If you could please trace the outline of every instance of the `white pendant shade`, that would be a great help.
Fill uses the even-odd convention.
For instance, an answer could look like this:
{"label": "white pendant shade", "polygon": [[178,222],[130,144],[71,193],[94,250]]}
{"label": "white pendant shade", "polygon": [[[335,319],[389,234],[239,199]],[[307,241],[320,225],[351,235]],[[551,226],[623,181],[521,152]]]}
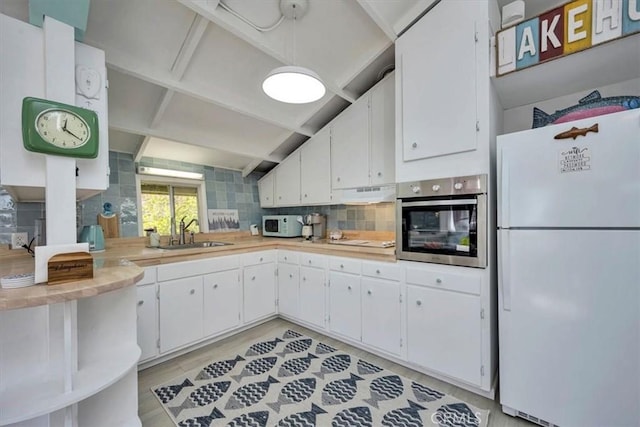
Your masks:
{"label": "white pendant shade", "polygon": [[270,97],[276,100],[287,103],[300,104],[313,102],[321,98],[325,95],[326,90],[318,75],[309,69],[297,66],[285,66],[274,69],[270,72],[265,79],[262,86],[264,92]]}

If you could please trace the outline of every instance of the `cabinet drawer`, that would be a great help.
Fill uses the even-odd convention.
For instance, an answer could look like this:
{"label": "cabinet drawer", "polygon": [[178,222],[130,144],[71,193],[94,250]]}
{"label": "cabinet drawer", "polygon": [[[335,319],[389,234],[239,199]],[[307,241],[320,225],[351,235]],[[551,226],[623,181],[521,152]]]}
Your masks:
{"label": "cabinet drawer", "polygon": [[307,253],[300,253],[300,265],[303,266],[313,267],[324,268],[326,267],[327,261],[326,256],[322,255]]}
{"label": "cabinet drawer", "polygon": [[362,269],[362,262],[356,259],[342,258],[338,258],[332,257],[329,261],[329,266],[331,270],[336,271],[347,273],[356,274],[360,274]]}
{"label": "cabinet drawer", "polygon": [[406,272],[406,283],[411,284],[422,285],[436,288],[456,291],[476,295],[480,295],[481,291],[481,277],[475,275],[444,272],[436,270],[432,271],[419,268],[415,268],[407,267]]}
{"label": "cabinet drawer", "polygon": [[147,267],[145,268],[144,269],[144,275],[142,279],[138,282],[135,285],[140,286],[155,283],[156,279],[156,267]]}
{"label": "cabinet drawer", "polygon": [[194,276],[199,276],[220,271],[239,268],[239,260],[237,256],[223,256],[213,258],[175,263],[163,265],[157,267],[157,278],[158,282]]}
{"label": "cabinet drawer", "polygon": [[257,252],[249,253],[242,255],[243,265],[245,266],[252,265],[256,265],[275,262],[276,260],[276,251],[263,251]]}
{"label": "cabinet drawer", "polygon": [[298,264],[299,260],[299,253],[296,252],[279,250],[278,253],[278,263]]}
{"label": "cabinet drawer", "polygon": [[367,276],[381,278],[390,280],[399,281],[401,280],[402,273],[401,269],[399,265],[394,263],[366,262],[362,262],[362,275]]}

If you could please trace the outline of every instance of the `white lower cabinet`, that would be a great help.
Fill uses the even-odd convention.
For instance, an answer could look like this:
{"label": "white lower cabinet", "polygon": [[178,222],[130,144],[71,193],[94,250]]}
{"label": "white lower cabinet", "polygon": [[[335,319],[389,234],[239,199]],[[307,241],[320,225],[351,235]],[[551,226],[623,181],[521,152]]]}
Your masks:
{"label": "white lower cabinet", "polygon": [[300,284],[299,288],[300,302],[300,313],[299,318],[304,321],[323,328],[325,327],[325,270],[320,268],[300,266]]}
{"label": "white lower cabinet", "polygon": [[398,356],[401,351],[401,317],[402,313],[401,306],[401,290],[399,282],[363,277],[361,282],[362,320],[362,342]]}
{"label": "white lower cabinet", "polygon": [[203,330],[204,336],[208,336],[220,333],[231,329],[240,325],[241,294],[240,281],[240,273],[238,269],[224,271],[205,275],[203,281],[204,290],[203,313]]}
{"label": "white lower cabinet", "polygon": [[142,286],[137,286],[136,290],[137,296],[137,339],[138,345],[141,349],[140,362],[157,356],[158,352],[158,348],[157,344],[158,338],[158,317],[156,287],[155,283]]}
{"label": "white lower cabinet", "polygon": [[357,341],[361,341],[361,304],[360,283],[361,279],[359,275],[336,272],[332,271],[330,275],[329,298],[329,330]]}
{"label": "white lower cabinet", "polygon": [[299,317],[299,269],[298,265],[282,263],[278,265],[278,313],[286,315],[295,318]]}
{"label": "white lower cabinet", "polygon": [[271,262],[263,264],[245,266],[243,273],[243,292],[244,296],[243,300],[244,324],[275,313],[276,311],[276,306],[275,302],[276,298],[275,263]]}
{"label": "white lower cabinet", "polygon": [[481,351],[481,305],[480,296],[439,289],[407,285],[408,357],[409,361],[454,378],[476,385],[481,385],[482,356]]}
{"label": "white lower cabinet", "polygon": [[203,336],[203,327],[202,323],[203,313],[203,284],[201,275],[187,278],[168,281],[159,285],[160,339],[160,352],[162,353],[198,340]]}

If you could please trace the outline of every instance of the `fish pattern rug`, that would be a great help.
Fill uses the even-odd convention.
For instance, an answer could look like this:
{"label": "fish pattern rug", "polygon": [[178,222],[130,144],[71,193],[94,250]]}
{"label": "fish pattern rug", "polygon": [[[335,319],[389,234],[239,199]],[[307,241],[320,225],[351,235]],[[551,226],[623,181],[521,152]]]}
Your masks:
{"label": "fish pattern rug", "polygon": [[288,330],[280,336],[255,343],[234,357],[216,361],[193,371],[186,376],[152,388],[153,392],[177,426],[200,427],[218,426],[241,427],[312,427],[316,426],[349,427],[412,427],[427,426],[456,427],[478,427],[487,425],[489,413],[417,382],[401,376],[292,330]]}

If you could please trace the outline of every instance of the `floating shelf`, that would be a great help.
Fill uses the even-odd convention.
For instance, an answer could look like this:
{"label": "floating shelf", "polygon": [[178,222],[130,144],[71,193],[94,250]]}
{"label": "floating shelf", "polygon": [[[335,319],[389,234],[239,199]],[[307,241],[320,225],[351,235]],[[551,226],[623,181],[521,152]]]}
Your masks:
{"label": "floating shelf", "polygon": [[614,40],[592,48],[499,77],[493,77],[492,79],[502,106],[505,110],[521,106],[612,84],[640,77],[640,34],[634,34],[621,39]]}

